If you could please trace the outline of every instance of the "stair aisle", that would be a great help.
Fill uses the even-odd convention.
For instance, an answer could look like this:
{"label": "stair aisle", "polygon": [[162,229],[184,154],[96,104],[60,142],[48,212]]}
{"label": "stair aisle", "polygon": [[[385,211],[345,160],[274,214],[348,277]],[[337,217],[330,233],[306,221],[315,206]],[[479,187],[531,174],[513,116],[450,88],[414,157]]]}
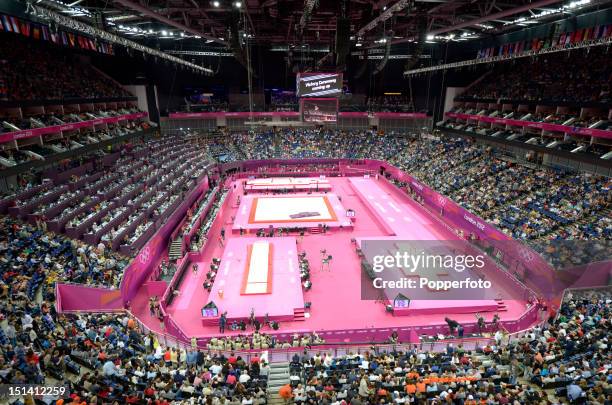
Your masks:
{"label": "stair aisle", "polygon": [[171,243],[169,251],[169,255],[168,255],[170,260],[176,260],[181,258],[182,256],[182,242],[180,237],[176,239]]}
{"label": "stair aisle", "polygon": [[[285,404],[285,401],[279,396],[279,389],[290,382],[290,370],[288,362],[281,362],[277,363],[270,363],[270,373],[268,377],[268,384],[267,391],[268,405]],[[293,403],[293,401],[289,401],[288,403]]]}

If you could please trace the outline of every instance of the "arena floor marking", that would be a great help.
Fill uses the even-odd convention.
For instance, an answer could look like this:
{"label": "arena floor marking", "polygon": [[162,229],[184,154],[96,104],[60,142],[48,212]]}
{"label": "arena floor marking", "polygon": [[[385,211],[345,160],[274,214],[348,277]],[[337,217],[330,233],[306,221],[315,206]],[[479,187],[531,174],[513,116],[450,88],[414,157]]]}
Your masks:
{"label": "arena floor marking", "polygon": [[[445,327],[443,314],[420,314],[413,316],[396,317],[385,312],[384,306],[361,299],[361,281],[358,270],[361,264],[351,238],[375,237],[380,239],[393,235],[386,230],[390,224],[384,225],[385,216],[393,216],[396,220],[393,226],[406,228],[409,234],[422,240],[451,240],[455,236],[401,191],[383,179],[364,183],[369,195],[389,196],[378,200],[388,213],[383,216],[367,197],[350,183],[351,178],[329,178],[335,193],[345,208],[356,211],[356,220],[351,228],[346,228],[341,232],[329,232],[325,235],[310,235],[300,240],[295,238],[291,245],[275,246],[290,263],[279,263],[279,266],[284,267],[285,279],[273,284],[286,286],[284,289],[301,293],[303,302],[310,302],[313,305],[305,311],[309,316],[303,321],[280,321],[280,334],[303,333],[307,331],[327,331],[332,334],[326,338],[331,342],[345,341],[349,337],[353,342],[366,335],[359,335],[359,332],[368,333],[369,329],[401,328],[403,331],[414,326],[421,326],[423,331],[431,331],[433,333]],[[223,258],[214,288],[226,290],[225,298],[219,298],[215,289],[210,293],[198,283],[186,309],[178,309],[176,302],[168,308],[168,312],[187,336],[218,336],[218,325],[202,325],[201,309],[204,304],[214,300],[222,311],[228,301],[234,267],[243,275],[245,261],[236,261],[243,256],[241,251],[233,248],[230,242],[234,240],[244,243],[263,240],[263,238],[251,238],[237,232],[226,233],[226,244],[208,243],[196,260],[201,269],[207,268],[212,258]],[[289,251],[295,246],[295,239],[299,241],[297,247],[299,252],[306,252],[311,268],[312,288],[304,293],[300,285],[297,249],[290,258]],[[210,241],[217,241],[222,224],[234,216],[239,217],[241,208],[230,203],[221,210],[221,217],[213,226],[209,236]],[[526,302],[516,294],[517,298],[505,303],[508,310],[500,313],[502,320],[517,320],[526,312]],[[158,331],[159,321],[148,316],[148,296],[144,287],[135,301],[141,313],[136,315],[154,323],[146,325]],[[474,314],[449,313],[458,322],[474,322]],[[333,257],[328,270],[321,271],[321,250]],[[238,307],[244,309],[244,317],[248,317],[250,306],[248,303],[239,303]],[[393,204],[405,211],[399,215],[387,204],[390,199]],[[226,335],[236,335],[244,332],[226,330]],[[267,309],[259,305],[256,314],[261,314]],[[484,315],[489,322],[493,315],[490,311]],[[239,293],[241,278],[238,278],[236,291]],[[268,240],[276,242],[282,240],[278,236]],[[287,295],[288,300],[297,294]],[[264,298],[270,295],[261,295],[256,297]],[[236,196],[229,198],[234,203]],[[189,295],[184,291],[183,299]],[[247,197],[241,195],[243,202]],[[187,288],[184,282],[181,288]],[[427,231],[424,238],[423,230]]]}

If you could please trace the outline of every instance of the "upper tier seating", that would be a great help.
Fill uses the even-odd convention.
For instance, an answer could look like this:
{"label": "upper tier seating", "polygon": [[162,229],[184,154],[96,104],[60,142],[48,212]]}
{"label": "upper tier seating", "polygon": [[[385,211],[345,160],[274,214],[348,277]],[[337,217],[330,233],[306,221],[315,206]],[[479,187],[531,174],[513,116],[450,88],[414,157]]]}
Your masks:
{"label": "upper tier seating", "polygon": [[606,46],[547,54],[534,58],[522,58],[494,64],[492,72],[474,86],[470,88],[457,99],[473,98],[478,99],[496,99],[540,102],[545,103],[566,102],[586,103],[591,102],[607,103],[611,101],[610,86],[612,79],[612,57]]}
{"label": "upper tier seating", "polygon": [[114,97],[132,97],[129,93],[114,82],[94,70],[91,66],[81,62],[61,47],[55,47],[46,42],[30,40],[19,35],[0,33],[0,73],[1,83],[0,100],[17,101],[44,100],[62,100],[78,98],[92,99]]}

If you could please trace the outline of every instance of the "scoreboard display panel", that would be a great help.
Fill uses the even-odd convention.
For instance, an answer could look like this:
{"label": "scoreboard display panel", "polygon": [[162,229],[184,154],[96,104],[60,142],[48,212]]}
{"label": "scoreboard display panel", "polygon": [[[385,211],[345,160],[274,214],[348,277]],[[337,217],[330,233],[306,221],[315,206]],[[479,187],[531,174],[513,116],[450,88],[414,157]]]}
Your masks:
{"label": "scoreboard display panel", "polygon": [[338,99],[334,98],[303,98],[301,101],[302,120],[306,122],[336,122],[338,113]]}
{"label": "scoreboard display panel", "polygon": [[343,78],[342,73],[298,73],[296,80],[296,91],[298,97],[319,97],[323,96],[328,97],[334,97],[342,95],[343,85]]}

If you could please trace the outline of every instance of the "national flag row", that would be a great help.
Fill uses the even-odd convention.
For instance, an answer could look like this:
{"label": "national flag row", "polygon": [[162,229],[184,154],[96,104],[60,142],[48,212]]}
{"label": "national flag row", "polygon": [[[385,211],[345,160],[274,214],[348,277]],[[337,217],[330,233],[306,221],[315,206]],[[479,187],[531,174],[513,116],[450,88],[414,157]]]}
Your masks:
{"label": "national flag row", "polygon": [[114,55],[113,45],[111,44],[88,37],[59,29],[54,31],[47,25],[35,23],[12,16],[0,14],[0,31],[4,31],[22,35],[37,40],[42,40],[51,42],[55,44],[99,52],[105,54]]}
{"label": "national flag row", "polygon": [[612,37],[612,24],[603,26],[602,25],[559,34],[548,38],[538,38],[531,40],[521,41],[496,47],[491,47],[479,50],[477,54],[477,58],[486,58],[498,56],[505,56],[522,53],[528,51],[537,51],[554,47],[564,46],[590,40]]}

